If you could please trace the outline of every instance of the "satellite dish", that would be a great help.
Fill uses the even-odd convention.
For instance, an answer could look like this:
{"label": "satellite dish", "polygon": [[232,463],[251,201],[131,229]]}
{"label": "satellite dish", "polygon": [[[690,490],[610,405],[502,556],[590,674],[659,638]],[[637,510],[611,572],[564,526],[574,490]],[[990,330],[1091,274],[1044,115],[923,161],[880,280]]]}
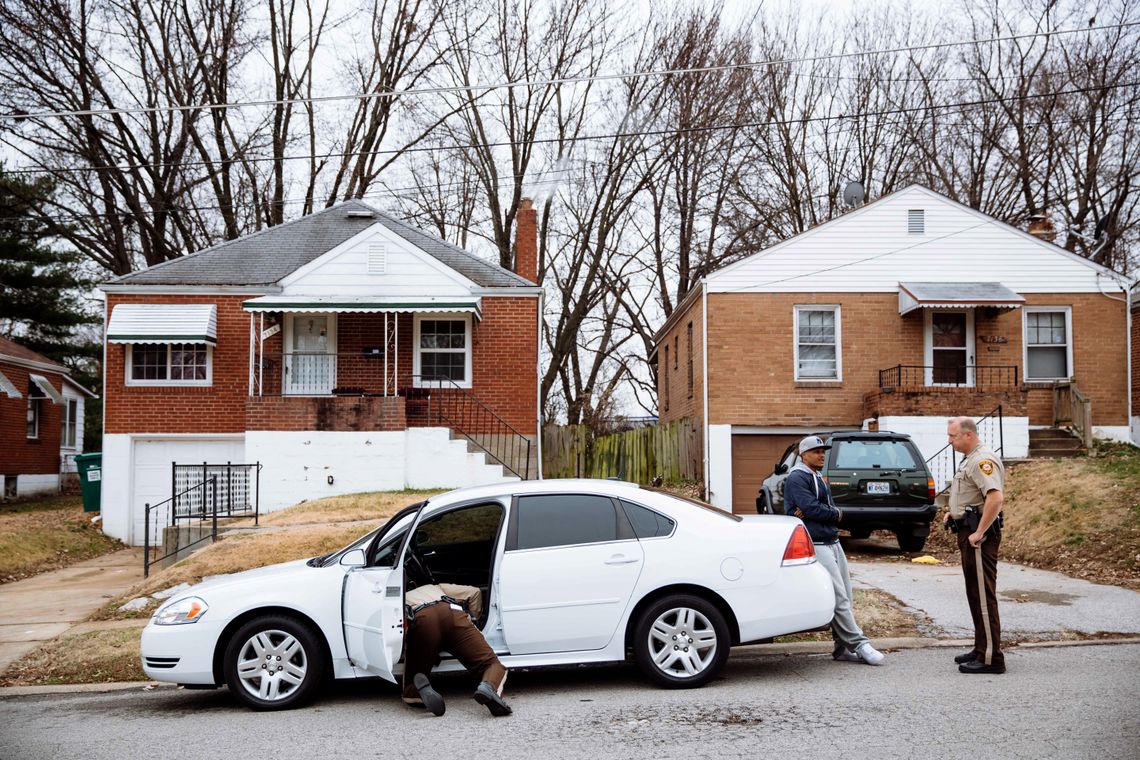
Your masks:
{"label": "satellite dish", "polygon": [[860,182],[852,181],[847,184],[843,191],[843,199],[845,204],[850,207],[854,207],[861,204],[865,199],[865,191]]}
{"label": "satellite dish", "polygon": [[1097,221],[1094,232],[1094,239],[1099,240],[1104,234],[1109,224],[1109,216],[1105,215]]}

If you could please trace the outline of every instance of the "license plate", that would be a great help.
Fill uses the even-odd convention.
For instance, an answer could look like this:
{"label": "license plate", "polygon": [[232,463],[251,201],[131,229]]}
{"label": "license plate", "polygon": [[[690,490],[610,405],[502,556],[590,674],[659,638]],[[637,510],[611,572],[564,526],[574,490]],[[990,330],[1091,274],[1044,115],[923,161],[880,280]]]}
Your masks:
{"label": "license plate", "polygon": [[877,494],[884,495],[890,493],[890,482],[867,482],[867,494]]}

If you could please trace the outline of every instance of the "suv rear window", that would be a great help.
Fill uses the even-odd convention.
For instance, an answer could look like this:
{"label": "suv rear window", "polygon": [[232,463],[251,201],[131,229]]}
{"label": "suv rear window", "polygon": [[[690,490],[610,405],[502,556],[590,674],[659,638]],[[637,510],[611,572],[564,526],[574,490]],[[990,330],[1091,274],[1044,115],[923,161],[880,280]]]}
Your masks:
{"label": "suv rear window", "polygon": [[836,469],[920,469],[921,465],[917,461],[911,448],[903,440],[879,439],[855,439],[835,441],[835,449],[831,466]]}

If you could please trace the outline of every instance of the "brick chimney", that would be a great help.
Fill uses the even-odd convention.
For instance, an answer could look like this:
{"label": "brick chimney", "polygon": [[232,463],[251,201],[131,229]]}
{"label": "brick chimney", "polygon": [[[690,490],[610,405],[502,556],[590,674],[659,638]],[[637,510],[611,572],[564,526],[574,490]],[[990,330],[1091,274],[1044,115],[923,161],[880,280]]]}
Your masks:
{"label": "brick chimney", "polygon": [[1057,236],[1057,232],[1051,219],[1046,213],[1037,213],[1030,216],[1028,230],[1029,233],[1048,242],[1053,242]]}
{"label": "brick chimney", "polygon": [[538,283],[537,221],[537,213],[530,198],[521,198],[516,221],[515,270],[517,274],[534,283]]}

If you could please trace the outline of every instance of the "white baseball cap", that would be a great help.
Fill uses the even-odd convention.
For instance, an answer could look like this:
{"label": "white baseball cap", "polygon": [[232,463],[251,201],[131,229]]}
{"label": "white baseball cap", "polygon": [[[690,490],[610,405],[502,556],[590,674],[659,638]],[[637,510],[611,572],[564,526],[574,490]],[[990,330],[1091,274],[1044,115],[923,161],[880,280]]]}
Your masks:
{"label": "white baseball cap", "polygon": [[801,455],[808,451],[816,449],[830,449],[831,445],[827,443],[819,436],[813,436],[804,437],[800,442],[798,447],[798,451]]}

